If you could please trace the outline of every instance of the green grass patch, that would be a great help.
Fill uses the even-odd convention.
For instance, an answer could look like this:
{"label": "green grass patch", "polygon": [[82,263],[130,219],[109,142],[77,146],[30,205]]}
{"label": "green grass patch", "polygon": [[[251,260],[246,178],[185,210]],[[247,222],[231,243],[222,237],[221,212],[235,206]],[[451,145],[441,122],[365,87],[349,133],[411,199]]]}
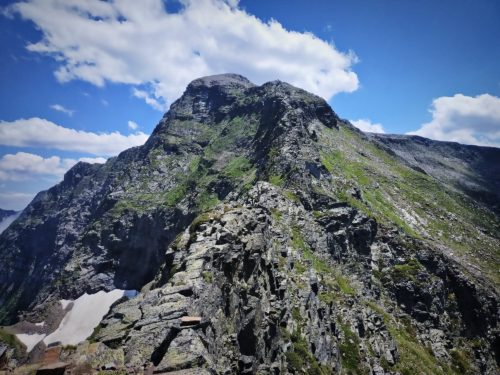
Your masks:
{"label": "green grass patch", "polygon": [[6,331],[2,328],[0,328],[0,341],[4,342],[6,345],[19,351],[23,351],[25,347],[16,337],[15,335],[10,333]]}
{"label": "green grass patch", "polygon": [[417,279],[416,278],[418,274],[424,270],[423,266],[415,259],[411,259],[406,263],[401,265],[397,265],[393,266],[389,273],[391,277],[394,281],[399,282],[407,280],[410,280],[416,283]]}
{"label": "green grass patch", "polygon": [[284,180],[282,176],[280,175],[270,175],[268,179],[269,182],[274,185],[278,187],[280,187],[284,185]]}
{"label": "green grass patch", "polygon": [[197,200],[197,205],[201,212],[206,211],[207,211],[211,209],[217,205],[220,201],[218,198],[217,194],[211,193],[209,193],[205,191],[202,192],[202,193],[198,195]]}
{"label": "green grass patch", "polygon": [[281,221],[283,215],[282,214],[278,209],[272,208],[270,209],[271,213],[271,214],[274,220],[279,222],[280,221]]}
{"label": "green grass patch", "polygon": [[252,169],[252,165],[250,161],[245,157],[241,156],[242,157],[237,157],[233,159],[224,167],[223,172],[224,175],[232,179],[239,179],[243,177]]}
{"label": "green grass patch", "polygon": [[292,343],[291,347],[285,354],[287,361],[289,371],[298,374],[325,375],[333,374],[332,369],[324,365],[319,364],[314,355],[310,352],[307,341],[302,336],[299,330],[293,332],[290,336]]}
{"label": "green grass patch", "polygon": [[284,196],[288,199],[293,202],[300,203],[300,198],[293,192],[289,190],[285,190],[283,193]]}
{"label": "green grass patch", "polygon": [[360,366],[361,362],[361,356],[359,350],[359,345],[360,341],[358,336],[353,332],[347,324],[341,323],[340,322],[340,326],[344,334],[344,339],[339,345],[341,361],[344,368],[346,369],[348,374],[367,374],[367,369]]}
{"label": "green grass patch", "polygon": [[203,271],[202,274],[202,276],[205,282],[209,283],[213,283],[213,278],[214,276],[212,272],[208,271]]}
{"label": "green grass patch", "polygon": [[183,182],[181,182],[181,183],[175,186],[165,194],[164,199],[165,197],[165,203],[169,206],[174,206],[178,203],[186,196],[188,192],[188,188],[187,183]]}
{"label": "green grass patch", "polygon": [[[322,259],[313,253],[309,246],[304,239],[300,230],[297,226],[293,226],[291,240],[293,248],[299,251],[304,259],[310,262],[314,270],[325,278],[334,280],[335,284],[333,286],[335,287],[343,293],[349,295],[355,295],[356,291],[350,284],[349,280],[338,271],[331,266],[327,261]],[[325,280],[325,284],[329,283]]]}
{"label": "green grass patch", "polygon": [[295,271],[299,274],[303,274],[305,273],[307,269],[303,263],[302,265],[302,263],[298,261],[294,263],[294,267]]}
{"label": "green grass patch", "polygon": [[215,220],[219,219],[219,217],[217,214],[209,212],[205,212],[197,216],[192,222],[190,226],[189,231],[191,233],[195,233],[199,228],[202,224]]}
{"label": "green grass patch", "polygon": [[468,355],[464,350],[460,349],[452,349],[450,352],[452,369],[456,372],[460,374],[472,374],[472,369],[470,363],[470,359]]}
{"label": "green grass patch", "polygon": [[296,322],[297,321],[300,324],[303,320],[302,314],[300,313],[300,309],[297,307],[293,307],[292,310],[292,316]]}
{"label": "green grass patch", "polygon": [[453,371],[445,364],[439,362],[429,351],[426,347],[417,340],[415,332],[408,322],[403,323],[395,321],[393,317],[387,313],[378,305],[371,301],[366,303],[371,309],[383,317],[384,322],[389,332],[396,342],[399,354],[400,354],[400,359],[395,365],[390,368],[391,371],[399,371],[402,375],[425,374],[436,374],[438,375],[453,374]]}
{"label": "green grass patch", "polygon": [[325,303],[325,304],[329,305],[335,301],[338,300],[338,296],[334,293],[330,291],[321,291],[318,296],[319,300]]}

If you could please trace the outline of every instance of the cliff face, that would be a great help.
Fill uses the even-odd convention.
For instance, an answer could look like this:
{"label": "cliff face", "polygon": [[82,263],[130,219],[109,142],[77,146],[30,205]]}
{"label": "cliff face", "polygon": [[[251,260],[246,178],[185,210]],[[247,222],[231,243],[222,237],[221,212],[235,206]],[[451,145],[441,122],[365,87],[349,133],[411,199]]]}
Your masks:
{"label": "cliff face", "polygon": [[[442,143],[418,139],[366,136],[338,117],[323,99],[279,81],[257,86],[238,75],[223,75],[195,79],[162,119],[145,145],[126,151],[102,165],[78,164],[67,173],[62,183],[38,195],[0,238],[0,310],[3,323],[14,323],[19,312],[24,314],[10,332],[51,333],[66,313],[58,302],[105,290],[138,290],[138,296],[117,300],[86,343],[64,350],[61,358],[75,368],[128,367],[138,370],[152,366],[159,373],[191,369],[189,373],[416,373],[495,373],[498,368],[498,271],[499,257],[498,174],[489,172],[488,163],[498,161],[498,150],[459,145],[452,156]],[[28,358],[19,352],[11,364],[34,361],[47,343],[39,342]],[[451,156],[445,162],[437,163],[439,153]],[[468,153],[478,156],[472,163]]]}

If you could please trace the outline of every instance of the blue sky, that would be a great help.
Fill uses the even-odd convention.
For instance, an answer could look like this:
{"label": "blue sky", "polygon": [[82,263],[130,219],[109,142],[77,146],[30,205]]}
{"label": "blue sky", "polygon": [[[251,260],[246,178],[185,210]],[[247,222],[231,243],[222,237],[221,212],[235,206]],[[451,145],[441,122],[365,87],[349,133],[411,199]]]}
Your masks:
{"label": "blue sky", "polygon": [[75,0],[68,5],[56,0],[30,0],[26,2],[4,1],[0,21],[0,81],[0,207],[22,209],[38,191],[56,184],[68,168],[79,160],[100,162],[126,148],[144,142],[171,102],[181,94],[186,84],[199,76],[229,71],[242,74],[257,83],[280,78],[326,98],[337,113],[364,130],[391,133],[412,133],[436,139],[500,147],[500,2],[495,0],[413,1],[390,0],[370,1],[300,1],[296,0],[248,1],[186,0],[183,5],[175,1],[156,0],[109,2]]}

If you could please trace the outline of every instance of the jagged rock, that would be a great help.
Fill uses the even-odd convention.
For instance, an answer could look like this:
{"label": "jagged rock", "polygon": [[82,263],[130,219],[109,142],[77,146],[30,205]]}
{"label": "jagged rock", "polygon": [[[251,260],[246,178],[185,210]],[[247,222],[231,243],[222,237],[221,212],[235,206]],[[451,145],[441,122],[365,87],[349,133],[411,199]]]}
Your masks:
{"label": "jagged rock", "polygon": [[111,349],[103,343],[90,343],[86,342],[85,344],[79,345],[75,353],[70,357],[74,358],[75,365],[82,365],[89,364],[92,368],[104,370],[114,368],[121,368],[125,365],[124,358],[124,354],[122,349]]}
{"label": "jagged rock", "polygon": [[189,330],[182,330],[170,344],[167,352],[156,367],[155,372],[163,372],[181,370],[196,367],[202,367],[207,361],[205,357],[207,353],[207,350],[198,336],[195,331]]}

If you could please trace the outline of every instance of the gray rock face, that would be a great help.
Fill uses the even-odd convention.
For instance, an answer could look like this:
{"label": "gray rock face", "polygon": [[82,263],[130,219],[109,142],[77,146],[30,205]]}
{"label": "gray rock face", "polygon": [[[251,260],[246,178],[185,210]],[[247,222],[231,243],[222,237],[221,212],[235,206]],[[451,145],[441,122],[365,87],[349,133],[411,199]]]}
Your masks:
{"label": "gray rock face", "polygon": [[422,169],[426,173],[448,184],[450,188],[455,188],[469,195],[474,199],[483,201],[492,206],[498,213],[500,198],[500,149],[491,147],[484,147],[465,145],[452,142],[440,142],[417,136],[411,136],[376,134],[369,134],[370,137],[384,145],[412,167]]}
{"label": "gray rock face", "polygon": [[[494,279],[480,276],[474,265],[453,254],[441,239],[403,225],[410,215],[390,211],[384,188],[395,186],[405,198],[409,182],[419,195],[430,186],[446,190],[451,182],[433,169],[422,173],[408,167],[410,160],[395,158],[393,153],[339,119],[323,99],[279,81],[257,86],[239,75],[222,75],[195,79],[165,115],[145,145],[126,151],[102,165],[76,164],[59,185],[39,194],[10,228],[0,236],[0,318],[6,323],[19,319],[18,329],[51,319],[58,299],[74,299],[83,294],[116,288],[140,290],[137,296],[116,301],[89,339],[75,348],[64,348],[60,358],[77,374],[96,370],[138,373],[202,374],[298,374],[495,373],[498,368],[498,289]],[[450,205],[448,213],[464,223],[464,206]],[[477,237],[487,245],[498,246],[500,240],[489,232]],[[365,162],[372,159],[387,168],[377,175]],[[35,358],[11,353],[10,366]],[[494,211],[480,205],[491,218],[492,227],[500,222]],[[478,231],[479,224],[472,222],[456,229]],[[444,225],[442,220],[431,210],[436,225]],[[421,217],[428,211],[422,204],[418,212]],[[342,154],[345,146],[350,146],[352,155]],[[349,162],[347,156],[354,155],[361,161]]]}

